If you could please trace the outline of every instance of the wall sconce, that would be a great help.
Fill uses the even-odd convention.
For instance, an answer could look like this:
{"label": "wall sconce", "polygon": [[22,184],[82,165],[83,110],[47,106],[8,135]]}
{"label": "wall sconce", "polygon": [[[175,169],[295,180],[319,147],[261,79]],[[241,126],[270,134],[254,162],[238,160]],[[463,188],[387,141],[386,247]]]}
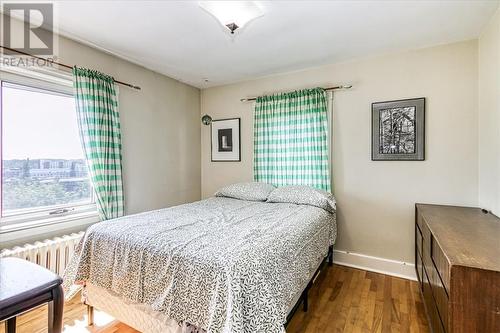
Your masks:
{"label": "wall sconce", "polygon": [[212,121],[212,119],[209,115],[205,114],[201,119],[202,123],[205,125],[210,125]]}

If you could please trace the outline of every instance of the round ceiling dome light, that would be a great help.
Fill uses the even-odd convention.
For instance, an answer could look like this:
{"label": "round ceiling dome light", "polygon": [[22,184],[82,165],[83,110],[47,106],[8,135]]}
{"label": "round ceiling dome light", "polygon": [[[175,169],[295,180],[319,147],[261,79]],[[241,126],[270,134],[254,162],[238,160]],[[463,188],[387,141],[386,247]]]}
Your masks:
{"label": "round ceiling dome light", "polygon": [[241,29],[252,20],[264,15],[263,11],[256,1],[200,1],[199,6],[218,20],[221,24],[223,26],[229,30],[231,34],[234,34],[236,30]]}

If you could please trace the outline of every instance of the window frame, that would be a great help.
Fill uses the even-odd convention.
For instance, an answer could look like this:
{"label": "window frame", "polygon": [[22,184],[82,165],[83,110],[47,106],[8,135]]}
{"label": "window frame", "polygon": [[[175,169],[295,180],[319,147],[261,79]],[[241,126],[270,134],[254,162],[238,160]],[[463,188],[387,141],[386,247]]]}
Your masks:
{"label": "window frame", "polygon": [[[22,230],[30,228],[36,228],[41,226],[59,223],[63,223],[77,219],[90,219],[95,220],[98,216],[94,190],[92,188],[89,202],[64,204],[49,206],[20,209],[16,213],[3,215],[3,211],[0,211],[0,234],[7,232]],[[56,95],[73,96],[73,90],[71,76],[60,75],[55,76],[22,70],[18,73],[7,72],[2,69],[0,72],[0,167],[3,163],[2,144],[2,132],[3,124],[2,93],[4,84],[21,85],[35,90],[52,93]],[[2,202],[3,172],[0,170],[0,205]]]}

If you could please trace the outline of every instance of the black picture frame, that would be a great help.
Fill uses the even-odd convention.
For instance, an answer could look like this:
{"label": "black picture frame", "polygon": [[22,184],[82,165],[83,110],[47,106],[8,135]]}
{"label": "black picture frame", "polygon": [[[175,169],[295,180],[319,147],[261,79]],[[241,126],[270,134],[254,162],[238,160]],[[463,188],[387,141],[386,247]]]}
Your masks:
{"label": "black picture frame", "polygon": [[[371,157],[372,161],[425,161],[425,97],[417,98],[380,102],[372,103],[372,155]],[[395,123],[393,120],[395,115],[397,118]]]}
{"label": "black picture frame", "polygon": [[[211,120],[211,162],[241,162],[241,118],[228,118],[224,119]],[[221,135],[226,137],[225,147],[221,147],[222,141]]]}

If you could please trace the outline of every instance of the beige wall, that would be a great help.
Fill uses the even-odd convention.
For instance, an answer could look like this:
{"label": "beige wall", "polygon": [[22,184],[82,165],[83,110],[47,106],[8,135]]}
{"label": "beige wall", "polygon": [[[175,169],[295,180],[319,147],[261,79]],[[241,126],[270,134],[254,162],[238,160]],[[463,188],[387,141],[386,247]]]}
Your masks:
{"label": "beige wall", "polygon": [[479,202],[482,207],[492,211],[498,216],[500,216],[500,8],[484,30],[479,39]]}
{"label": "beige wall", "polygon": [[[242,117],[242,162],[210,162],[210,126],[201,126],[201,147],[202,197],[208,197],[218,188],[229,183],[252,180],[252,103],[240,103],[239,98],[274,92],[318,86],[329,86],[341,83],[353,83],[352,90],[336,92],[334,102],[334,145],[333,154],[334,172],[333,177],[334,193],[338,201],[338,214],[339,234],[336,248],[378,257],[413,262],[414,236],[414,202],[422,202],[463,205],[478,205],[478,199],[477,60],[477,41],[468,41],[448,45],[320,67],[298,72],[202,90],[201,114],[207,113],[215,119],[234,117]],[[426,160],[421,162],[371,162],[371,102],[426,96]]]}
{"label": "beige wall", "polygon": [[113,76],[119,80],[141,86],[142,90],[138,91],[119,85],[119,107],[122,130],[123,162],[123,170],[126,212],[128,214],[145,211],[197,200],[200,198],[200,122],[199,118],[200,102],[200,93],[198,89],[102,52],[62,37],[59,42],[59,56],[62,62],[95,69]]}

